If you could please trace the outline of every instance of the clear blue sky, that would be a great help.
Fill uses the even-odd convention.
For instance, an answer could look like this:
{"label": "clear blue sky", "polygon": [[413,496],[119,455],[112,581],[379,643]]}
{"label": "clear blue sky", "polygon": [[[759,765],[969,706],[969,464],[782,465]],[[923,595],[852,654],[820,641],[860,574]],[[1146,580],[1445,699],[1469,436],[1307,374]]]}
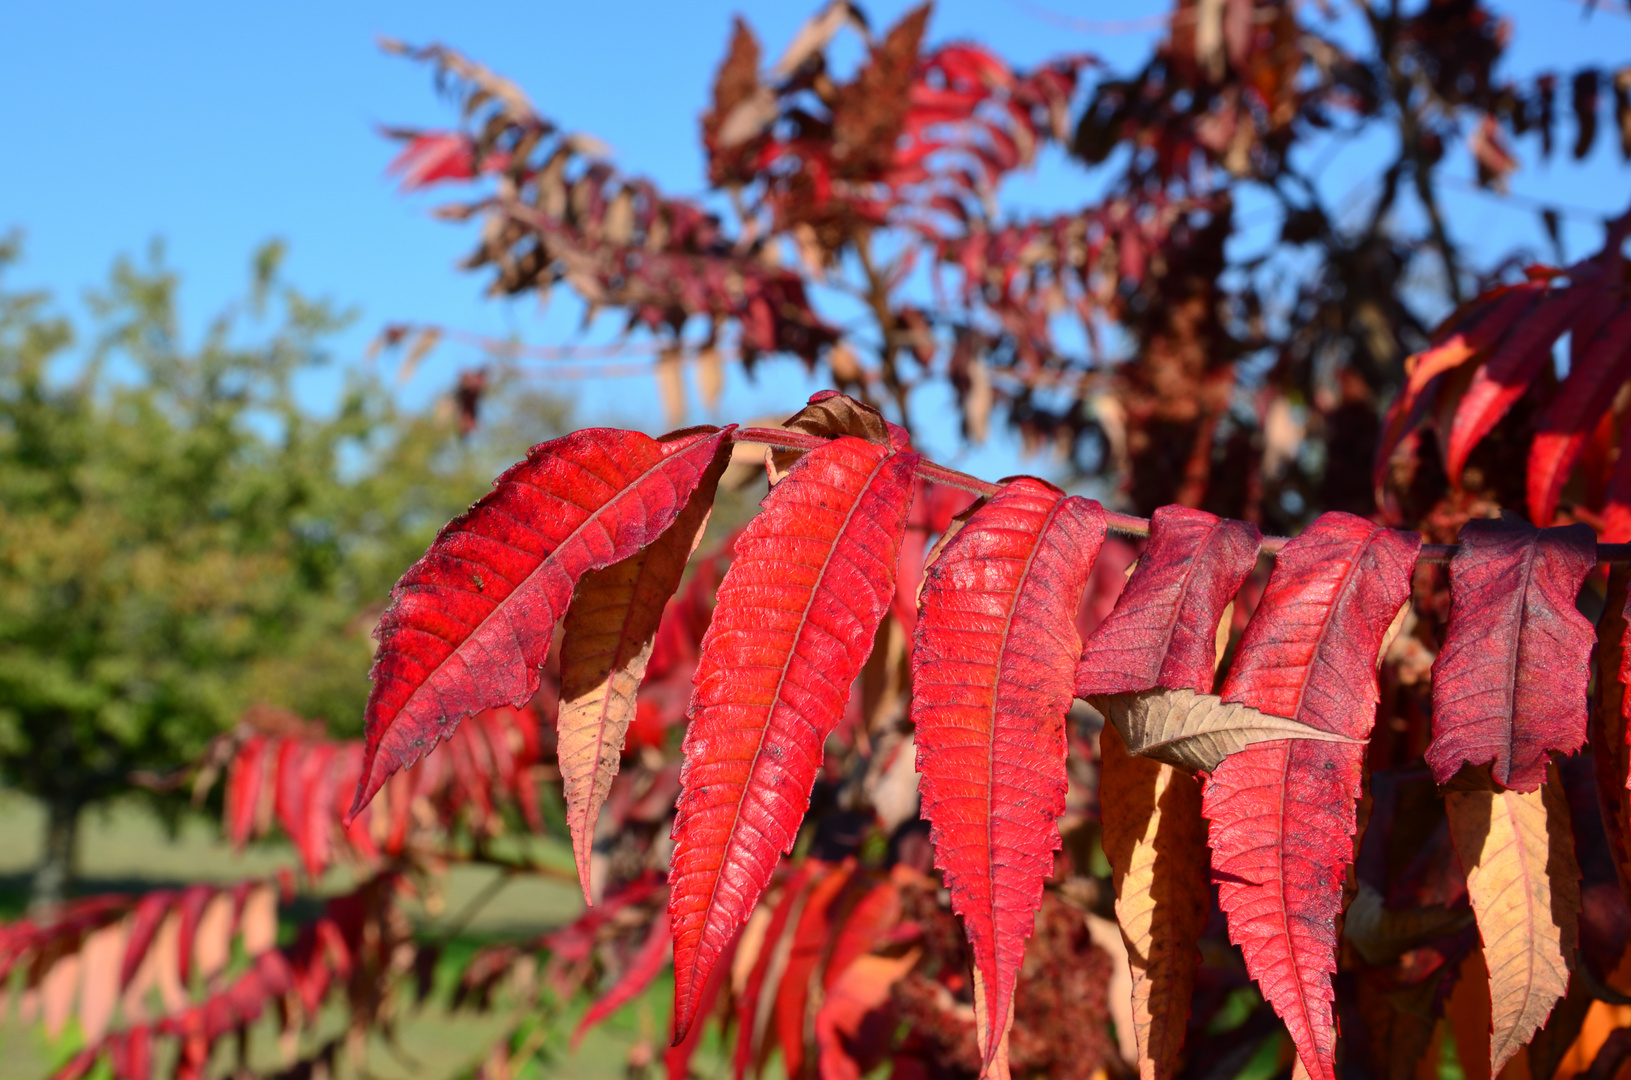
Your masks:
{"label": "clear blue sky", "polygon": [[[342,351],[353,363],[382,322],[417,320],[542,343],[562,341],[576,330],[576,309],[563,292],[543,317],[531,301],[500,303],[481,297],[482,279],[453,269],[474,235],[425,216],[435,199],[402,199],[382,173],[391,149],[372,131],[376,122],[436,126],[452,119],[422,68],[378,54],[375,35],[450,43],[516,80],[544,113],[610,143],[619,165],[679,194],[701,190],[702,165],[695,127],[734,12],[743,11],[774,56],[815,4],[756,2],[471,3],[97,4],[61,1],[14,6],[7,14],[0,77],[0,229],[22,228],[28,255],[15,280],[51,288],[69,299],[100,279],[116,253],[140,253],[154,236],[166,239],[171,263],[185,275],[184,314],[194,327],[243,286],[249,252],[265,238],[282,237],[291,245],[289,277],[304,288],[361,308],[361,318]],[[1020,0],[964,0],[939,4],[929,30],[934,41],[975,36],[1021,67],[1060,52],[1092,52],[1125,71],[1147,54],[1151,33],[1089,36],[1070,20],[1136,19],[1166,10],[1157,0],[1117,4],[1046,0],[1047,11]],[[1514,74],[1631,62],[1631,18],[1599,12],[1588,21],[1573,0],[1498,3],[1517,25],[1507,70]],[[1562,162],[1523,170],[1512,185],[1523,194],[1605,212],[1623,207],[1631,194],[1611,124],[1585,168]],[[1519,239],[1546,251],[1535,217],[1470,193],[1451,199],[1457,229],[1484,251]],[[658,425],[654,388],[645,378],[572,383],[582,419]],[[791,410],[811,389],[791,362],[768,367],[754,388],[734,372],[725,403],[729,418]],[[1064,209],[1097,188],[1077,167],[1055,159],[1011,188],[1008,202],[1024,209]],[[473,355],[445,345],[406,390],[419,401],[444,389]],[[1333,192],[1347,191],[1386,146],[1373,144],[1347,148],[1325,171]],[[996,476],[1021,468],[1010,441],[1002,440],[967,464]],[[1598,235],[1588,219],[1570,224],[1571,255],[1585,253]],[[908,5],[892,0],[864,4],[876,25],[892,22]],[[945,426],[931,434],[931,450],[950,445]]]}

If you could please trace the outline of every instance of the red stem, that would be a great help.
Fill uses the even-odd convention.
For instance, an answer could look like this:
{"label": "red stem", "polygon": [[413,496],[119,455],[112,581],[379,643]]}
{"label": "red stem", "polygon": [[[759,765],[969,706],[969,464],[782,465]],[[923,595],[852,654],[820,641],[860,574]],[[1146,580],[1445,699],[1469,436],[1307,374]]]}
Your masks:
{"label": "red stem", "polygon": [[[733,440],[793,450],[812,450],[831,440],[824,437],[790,430],[749,427],[737,429],[732,435]],[[1004,485],[989,482],[925,459],[917,467],[916,474],[924,480],[952,487],[982,496],[995,495]],[[1109,532],[1128,538],[1143,538],[1149,536],[1149,519],[1105,510]],[[1421,546],[1418,563],[1447,564],[1459,550],[1457,545],[1428,544]],[[1631,563],[1631,544],[1601,544],[1597,545],[1598,561],[1604,563]],[[1290,541],[1288,537],[1271,536],[1263,538],[1261,551],[1273,556]]]}

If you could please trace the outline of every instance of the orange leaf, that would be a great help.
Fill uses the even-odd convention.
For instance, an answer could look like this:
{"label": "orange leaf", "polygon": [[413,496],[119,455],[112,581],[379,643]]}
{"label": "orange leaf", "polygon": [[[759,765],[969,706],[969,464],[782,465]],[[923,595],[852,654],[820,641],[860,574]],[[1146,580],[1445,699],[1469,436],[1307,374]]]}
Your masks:
{"label": "orange leaf", "polygon": [[1115,727],[1106,725],[1101,734],[1101,807],[1104,851],[1111,865],[1116,895],[1116,916],[1127,947],[1132,973],[1133,1018],[1142,1080],[1166,1080],[1175,1073],[1189,1015],[1200,938],[1211,906],[1206,825],[1201,813],[1201,788],[1195,779],[1171,765],[1129,755]]}
{"label": "orange leaf", "polygon": [[731,455],[723,442],[674,523],[650,546],[613,565],[586,574],[579,583],[565,619],[560,658],[560,706],[558,722],[558,752],[574,854],[585,901],[590,903],[590,851],[596,819],[618,770],[626,732],[636,710],[637,695],[666,603],[676,590],[687,563],[702,538],[711,510],[718,481]]}
{"label": "orange leaf", "polygon": [[1462,862],[1490,976],[1492,1033],[1489,1050],[1491,1073],[1498,1072],[1536,1033],[1566,991],[1578,938],[1580,871],[1575,856],[1566,799],[1554,765],[1545,784],[1536,791],[1449,791],[1445,798],[1453,842]]}

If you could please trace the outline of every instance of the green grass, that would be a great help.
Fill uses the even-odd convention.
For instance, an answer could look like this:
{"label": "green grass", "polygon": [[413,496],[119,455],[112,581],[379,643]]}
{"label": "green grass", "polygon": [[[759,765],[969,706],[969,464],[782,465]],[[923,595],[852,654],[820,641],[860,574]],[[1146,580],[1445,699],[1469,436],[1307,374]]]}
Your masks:
{"label": "green grass", "polygon": [[[174,837],[146,810],[130,805],[91,815],[82,825],[79,892],[141,891],[195,881],[232,881],[296,865],[294,850],[278,843],[254,845],[240,857],[221,841],[216,825],[200,818],[185,819]],[[444,993],[402,1018],[395,1052],[377,1037],[367,1045],[365,1075],[378,1080],[439,1080],[475,1064],[504,1029],[512,1005],[502,998],[491,1015],[446,1014]],[[671,982],[665,978],[586,1037],[577,1055],[567,1052],[566,1037],[588,1002],[572,1002],[560,1012],[546,1046],[544,1075],[598,1080],[622,1077],[629,1048],[643,1036],[660,1051],[667,1029]],[[436,984],[444,988],[473,949],[491,941],[525,937],[572,920],[581,910],[581,899],[573,882],[520,877],[497,891],[449,942]],[[26,902],[29,869],[36,855],[41,824],[38,809],[26,799],[0,791],[0,913],[13,918]],[[9,1002],[0,1021],[0,1080],[40,1080],[71,1051],[75,1039],[69,1032],[54,1047],[37,1027],[21,1024]],[[435,936],[501,873],[493,868],[459,866],[449,871],[442,896],[409,910],[427,935]],[[546,838],[508,845],[558,869],[572,866],[565,843]],[[276,1036],[268,1020],[251,1030],[250,1063],[267,1068],[279,1061]],[[344,1012],[332,1007],[302,1045],[313,1048],[340,1031]],[[352,884],[351,872],[341,867],[328,873],[315,890],[321,896],[343,891]],[[212,1076],[231,1072],[236,1049],[223,1044],[212,1064]],[[718,1071],[718,1054],[705,1049],[698,1062],[706,1075]],[[342,1067],[344,1075],[358,1075],[358,1070]]]}

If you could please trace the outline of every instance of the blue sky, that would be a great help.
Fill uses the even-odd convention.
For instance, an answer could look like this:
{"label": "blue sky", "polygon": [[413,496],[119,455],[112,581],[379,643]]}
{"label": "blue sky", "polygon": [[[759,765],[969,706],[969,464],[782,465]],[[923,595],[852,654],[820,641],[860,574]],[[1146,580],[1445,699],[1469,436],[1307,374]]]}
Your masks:
{"label": "blue sky", "polygon": [[[8,11],[0,86],[0,229],[22,228],[28,255],[15,279],[72,298],[101,279],[116,253],[139,253],[157,236],[184,277],[184,317],[195,327],[243,287],[250,250],[269,237],[289,241],[289,277],[303,288],[358,307],[362,316],[340,351],[353,364],[382,323],[398,320],[430,322],[542,344],[566,340],[576,332],[578,310],[563,292],[542,316],[532,301],[501,303],[482,298],[482,280],[453,268],[474,234],[427,218],[435,199],[399,197],[382,171],[391,148],[373,133],[377,122],[436,126],[451,120],[422,68],[378,53],[375,35],[450,43],[516,80],[543,112],[611,144],[618,164],[676,193],[700,191],[703,166],[695,127],[734,12],[743,12],[775,55],[814,5],[780,2],[422,3],[96,4],[61,0]],[[1092,4],[1077,0],[965,0],[937,5],[930,38],[977,37],[1021,67],[1061,52],[1093,52],[1125,71],[1147,54],[1152,32],[1087,35],[1082,19],[1138,20],[1166,9],[1155,0]],[[1631,18],[1600,12],[1588,20],[1574,0],[1525,0],[1497,5],[1517,25],[1507,73],[1631,62]],[[1617,211],[1631,195],[1611,125],[1588,163],[1527,167],[1512,184],[1523,195],[1594,211]],[[1515,241],[1547,250],[1535,216],[1472,193],[1451,195],[1452,222],[1477,250],[1493,252]],[[652,382],[639,378],[571,382],[582,421],[617,420],[646,428],[659,424]],[[752,387],[733,371],[724,409],[728,419],[792,410],[812,388],[793,362],[770,365]],[[1007,202],[1028,211],[1080,205],[1098,185],[1072,164],[1053,159],[1012,186]],[[1374,140],[1349,146],[1329,161],[1322,182],[1339,195],[1376,167],[1387,144]],[[420,402],[445,389],[474,354],[444,345],[403,392]],[[1006,438],[965,462],[991,476],[1024,468]],[[1596,245],[1597,230],[1586,216],[1568,223],[1572,257]],[[866,3],[875,24],[892,23],[906,3]],[[952,446],[949,424],[929,432],[931,451]],[[317,408],[335,384],[318,382],[309,391]],[[1461,154],[1460,176],[1473,173]]]}

